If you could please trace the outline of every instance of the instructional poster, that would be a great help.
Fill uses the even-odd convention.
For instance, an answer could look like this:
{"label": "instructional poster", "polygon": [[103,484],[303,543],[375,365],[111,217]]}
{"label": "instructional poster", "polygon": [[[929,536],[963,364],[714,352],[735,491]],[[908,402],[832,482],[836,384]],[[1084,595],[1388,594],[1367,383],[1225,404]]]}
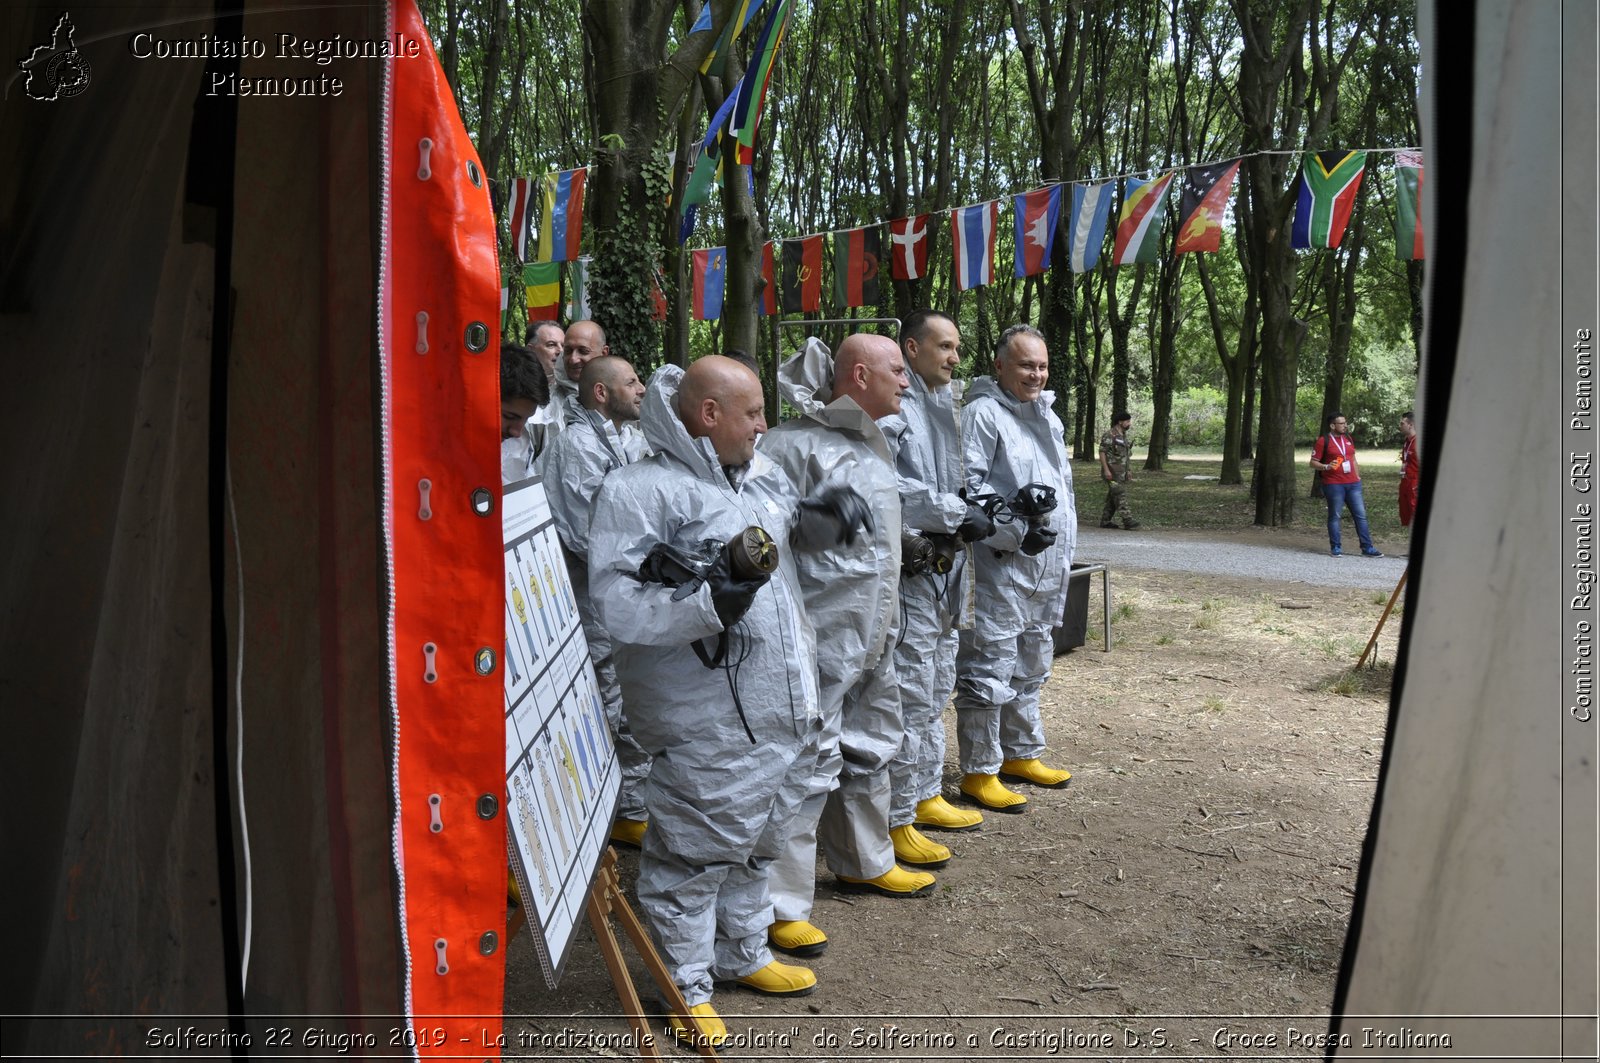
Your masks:
{"label": "instructional poster", "polygon": [[506,777],[508,840],[512,866],[547,983],[556,987],[606,843],[620,792],[620,772],[557,534],[539,478],[508,485],[504,492]]}

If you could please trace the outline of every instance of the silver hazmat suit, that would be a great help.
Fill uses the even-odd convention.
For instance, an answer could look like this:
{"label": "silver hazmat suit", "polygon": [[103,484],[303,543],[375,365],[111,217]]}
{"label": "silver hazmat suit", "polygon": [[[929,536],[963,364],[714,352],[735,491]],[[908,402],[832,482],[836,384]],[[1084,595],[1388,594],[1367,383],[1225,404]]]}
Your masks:
{"label": "silver hazmat suit", "polygon": [[621,776],[619,814],[623,819],[644,820],[643,785],[649,771],[649,757],[633,737],[625,719],[621,689],[617,679],[610,638],[596,616],[589,592],[588,560],[591,511],[597,491],[608,474],[645,456],[644,439],[637,431],[618,435],[610,421],[597,411],[574,404],[569,407],[567,424],[545,451],[541,461],[547,498],[562,546],[595,673],[599,693],[617,750]]}
{"label": "silver hazmat suit", "polygon": [[890,452],[879,426],[849,397],[832,398],[833,358],[825,344],[814,338],[779,368],[779,391],[801,415],[774,428],[761,440],[760,449],[785,469],[803,496],[831,483],[848,483],[868,501],[874,528],[867,541],[797,557],[796,564],[809,615],[815,630],[823,725],[821,747],[806,801],[770,874],[774,909],[778,920],[809,920],[814,895],[816,851],[819,843],[833,873],[866,879],[884,875],[895,863],[889,832],[889,764],[903,740],[898,688],[893,665],[900,557],[900,501]]}
{"label": "silver hazmat suit", "polygon": [[990,491],[1010,500],[1027,483],[1043,483],[1056,489],[1057,507],[1050,516],[1050,527],[1058,533],[1055,543],[1032,558],[1019,551],[1028,526],[1022,519],[997,524],[994,534],[974,546],[975,613],[973,629],[961,632],[955,694],[960,765],[963,773],[997,774],[1002,760],[1038,757],[1045,747],[1038,697],[1051,667],[1052,629],[1062,621],[1077,527],[1071,472],[1062,424],[1051,408],[1053,393],[1047,390],[1031,402],[1017,401],[988,376],[976,380],[968,391],[961,421],[969,496]]}
{"label": "silver hazmat suit", "polygon": [[[643,405],[644,434],[654,454],[607,477],[595,502],[590,529],[590,588],[602,624],[613,639],[615,662],[633,734],[653,759],[643,795],[650,823],[643,839],[636,895],[670,973],[691,1006],[710,1000],[713,979],[745,976],[772,961],[765,937],[773,917],[766,872],[806,791],[816,756],[819,721],[813,640],[788,545],[798,497],[788,477],[759,452],[747,466],[724,471],[708,439],[691,438],[674,410],[682,369],[668,365],[653,375]],[[727,541],[750,525],[761,525],[780,543],[781,564],[729,635],[729,653],[738,669],[706,668],[689,643],[714,640],[723,629],[707,586],[676,602],[668,587],[636,578],[649,550],[659,542],[690,549],[707,538]]]}
{"label": "silver hazmat suit", "polygon": [[[890,766],[891,793],[890,828],[913,824],[917,802],[940,795],[946,746],[943,711],[955,684],[957,625],[971,575],[964,546],[956,552],[954,568],[947,574],[928,572],[902,575],[900,585],[900,629],[896,640],[895,661],[906,738]],[[959,420],[961,381],[933,390],[913,371],[899,413],[878,420],[894,453],[904,527],[918,533],[956,533],[966,514],[967,504],[957,493],[964,487]]]}

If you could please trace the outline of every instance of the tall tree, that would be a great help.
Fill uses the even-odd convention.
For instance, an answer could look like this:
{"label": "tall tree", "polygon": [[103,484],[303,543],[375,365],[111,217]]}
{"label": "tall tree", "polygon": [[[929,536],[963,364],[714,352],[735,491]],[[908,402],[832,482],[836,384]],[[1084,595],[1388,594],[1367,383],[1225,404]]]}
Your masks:
{"label": "tall tree", "polygon": [[596,164],[591,193],[594,257],[589,296],[596,317],[605,323],[612,348],[643,366],[653,363],[661,346],[651,298],[659,244],[655,236],[670,189],[665,141],[676,132],[677,115],[687,99],[698,68],[731,15],[734,0],[712,0],[712,29],[686,35],[678,47],[669,50],[668,39],[679,6],[669,0],[609,0],[583,5],[585,80],[594,120],[594,156]]}

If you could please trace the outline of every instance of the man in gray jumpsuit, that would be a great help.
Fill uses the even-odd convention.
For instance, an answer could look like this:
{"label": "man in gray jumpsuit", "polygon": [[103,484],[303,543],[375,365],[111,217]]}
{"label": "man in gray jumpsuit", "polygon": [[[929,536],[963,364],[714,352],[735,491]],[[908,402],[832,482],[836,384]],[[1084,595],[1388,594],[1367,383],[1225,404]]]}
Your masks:
{"label": "man in gray jumpsuit", "polygon": [[808,612],[816,631],[823,729],[821,751],[808,795],[771,877],[775,916],[771,939],[775,946],[800,955],[817,955],[826,945],[826,935],[810,922],[816,882],[815,866],[818,843],[843,888],[903,897],[925,894],[935,888],[934,876],[899,868],[889,834],[889,764],[904,738],[893,662],[893,632],[897,624],[900,523],[898,484],[888,446],[875,419],[899,411],[899,395],[908,385],[901,352],[888,337],[859,333],[845,338],[836,358],[815,337],[779,368],[779,385],[785,400],[801,414],[767,434],[760,448],[786,471],[802,495],[831,484],[851,484],[867,498],[872,515],[864,549],[806,555],[795,560]]}
{"label": "man in gray jumpsuit", "polygon": [[[853,535],[866,506],[848,487],[801,499],[787,475],[753,447],[765,428],[763,395],[756,375],[729,359],[708,355],[685,370],[669,365],[656,372],[644,398],[642,423],[653,454],[606,477],[596,500],[590,530],[590,586],[601,623],[610,634],[630,728],[653,760],[644,793],[649,822],[642,843],[636,896],[669,972],[714,1041],[726,1032],[710,1003],[714,978],[770,994],[797,995],[813,991],[816,979],[808,969],[774,962],[765,939],[773,917],[766,872],[809,785],[820,735],[814,639],[794,570],[793,552],[833,547]],[[687,553],[734,539],[751,526],[762,526],[778,543],[780,562],[770,578],[741,575],[723,547],[701,578],[671,587],[648,574],[646,561],[659,546]]]}
{"label": "man in gray jumpsuit", "polygon": [[638,423],[645,389],[625,359],[607,355],[588,361],[579,377],[577,405],[569,407],[566,426],[540,458],[546,493],[564,554],[595,673],[598,690],[617,752],[622,777],[617,821],[611,833],[612,841],[638,848],[646,827],[642,787],[649,770],[649,756],[637,744],[626,724],[610,638],[596,617],[589,591],[588,559],[591,506],[606,475],[645,456],[644,437],[635,431],[623,432],[623,426]]}
{"label": "man in gray jumpsuit", "polygon": [[1026,798],[1003,786],[1000,779],[1052,788],[1066,786],[1071,773],[1044,765],[1039,758],[1046,748],[1038,700],[1051,666],[1052,630],[1063,618],[1077,525],[1071,475],[1062,423],[1052,410],[1054,393],[1043,389],[1048,379],[1048,353],[1043,336],[1033,326],[1017,325],[1005,330],[996,348],[994,377],[980,377],[969,390],[961,419],[969,499],[994,493],[1009,500],[1014,513],[1024,510],[1024,497],[1040,488],[1054,493],[1055,508],[1046,516],[1000,522],[991,536],[975,546],[975,624],[961,633],[955,695],[962,792],[983,807],[1001,812],[1025,812]]}
{"label": "man in gray jumpsuit", "polygon": [[994,525],[982,509],[965,501],[958,408],[961,386],[951,378],[960,361],[961,338],[956,322],[940,312],[923,310],[911,314],[902,325],[901,344],[909,372],[909,388],[902,397],[900,413],[879,420],[895,456],[905,534],[939,541],[950,566],[939,572],[931,560],[913,568],[903,566],[900,585],[901,623],[895,655],[906,738],[891,765],[891,836],[899,862],[932,870],[950,860],[950,849],[923,836],[917,827],[945,831],[976,830],[983,820],[981,813],[951,806],[941,794],[945,751],[943,712],[955,683],[956,631],[971,576],[964,543],[988,536]]}

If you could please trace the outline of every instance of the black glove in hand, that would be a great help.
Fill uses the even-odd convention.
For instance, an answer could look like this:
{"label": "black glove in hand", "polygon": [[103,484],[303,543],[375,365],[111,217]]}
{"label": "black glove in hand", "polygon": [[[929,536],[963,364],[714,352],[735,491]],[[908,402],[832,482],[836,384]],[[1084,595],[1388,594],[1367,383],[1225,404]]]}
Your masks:
{"label": "black glove in hand", "polygon": [[967,511],[957,531],[962,541],[968,543],[984,539],[993,533],[995,525],[991,517],[979,506],[969,501],[967,505]]}
{"label": "black glove in hand", "polygon": [[1055,541],[1057,537],[1057,532],[1044,525],[1031,526],[1023,539],[1020,548],[1023,555],[1034,556],[1048,549]]}
{"label": "black glove in hand", "polygon": [[806,538],[812,541],[828,537],[827,530],[819,535],[817,529],[828,529],[835,544],[853,545],[859,533],[864,530],[869,536],[874,530],[867,501],[854,488],[841,484],[828,484],[799,504],[801,522],[807,526]]}
{"label": "black glove in hand", "polygon": [[725,546],[707,574],[706,583],[710,591],[716,612],[725,629],[730,628],[740,620],[750,607],[757,593],[770,579],[770,574],[763,574],[757,578],[745,579],[733,575],[729,553]]}

